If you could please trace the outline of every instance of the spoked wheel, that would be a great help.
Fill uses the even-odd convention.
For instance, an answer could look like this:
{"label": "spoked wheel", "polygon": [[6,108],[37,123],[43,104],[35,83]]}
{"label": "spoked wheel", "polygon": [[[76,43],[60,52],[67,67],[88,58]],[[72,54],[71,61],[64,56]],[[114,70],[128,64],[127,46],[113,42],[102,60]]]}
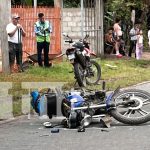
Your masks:
{"label": "spoked wheel", "polygon": [[27,59],[27,61],[23,62],[22,66],[22,70],[25,71],[29,69],[30,67],[34,65],[32,61],[28,61]]}
{"label": "spoked wheel", "polygon": [[131,89],[129,90],[125,90],[119,93],[114,96],[114,101],[116,105],[116,109],[111,110],[110,112],[113,117],[117,120],[121,122],[126,124],[135,125],[145,123],[149,121],[150,121],[150,94],[147,92],[141,90],[135,89]]}
{"label": "spoked wheel", "polygon": [[79,86],[81,87],[85,87],[86,85],[85,72],[85,71],[82,66],[78,63],[75,63],[74,66],[74,71],[75,77],[77,81]]}
{"label": "spoked wheel", "polygon": [[87,74],[86,81],[88,85],[95,84],[97,84],[101,77],[101,68],[99,64],[93,60],[91,60],[90,63],[91,63],[91,67],[89,68],[88,69]]}

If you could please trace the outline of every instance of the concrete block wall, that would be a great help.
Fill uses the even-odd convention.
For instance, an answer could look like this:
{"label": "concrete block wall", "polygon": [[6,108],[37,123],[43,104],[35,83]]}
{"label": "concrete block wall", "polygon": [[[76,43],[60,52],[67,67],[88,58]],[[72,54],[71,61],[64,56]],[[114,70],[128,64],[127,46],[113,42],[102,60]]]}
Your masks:
{"label": "concrete block wall", "polygon": [[81,37],[81,12],[80,8],[63,8],[62,15],[62,31],[73,37]]}
{"label": "concrete block wall", "polygon": [[[81,9],[79,8],[63,8],[62,11],[62,32],[66,33],[73,38],[73,40],[77,41],[78,40],[82,38],[81,35],[82,37],[81,30]],[[63,52],[65,52],[66,47],[67,49],[68,44],[64,42],[65,40],[62,35],[62,44]],[[94,21],[92,17],[89,19],[88,20],[90,25],[94,24]],[[82,29],[85,31],[86,30],[85,25],[85,21],[83,24],[84,28]],[[90,30],[95,28],[91,27],[93,28],[90,28]],[[93,36],[91,31],[91,37]],[[92,42],[89,43],[93,43],[94,43],[93,39]],[[83,33],[87,34],[85,32]],[[92,45],[94,44],[90,44]]]}

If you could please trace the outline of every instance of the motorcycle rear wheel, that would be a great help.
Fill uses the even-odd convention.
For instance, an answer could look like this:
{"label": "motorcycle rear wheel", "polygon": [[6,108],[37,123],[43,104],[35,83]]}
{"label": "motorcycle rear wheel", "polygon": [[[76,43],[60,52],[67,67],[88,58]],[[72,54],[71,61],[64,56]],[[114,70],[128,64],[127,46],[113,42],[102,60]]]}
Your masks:
{"label": "motorcycle rear wheel", "polygon": [[123,105],[116,106],[116,108],[111,110],[110,109],[110,114],[117,120],[125,124],[136,125],[148,122],[149,120],[150,122],[150,108],[149,110],[150,104],[150,94],[147,92],[142,90],[136,89],[131,89],[127,90],[124,90],[118,93],[114,96],[113,100],[115,103],[116,104],[119,102],[124,102],[128,100],[133,100],[134,102],[133,104]]}

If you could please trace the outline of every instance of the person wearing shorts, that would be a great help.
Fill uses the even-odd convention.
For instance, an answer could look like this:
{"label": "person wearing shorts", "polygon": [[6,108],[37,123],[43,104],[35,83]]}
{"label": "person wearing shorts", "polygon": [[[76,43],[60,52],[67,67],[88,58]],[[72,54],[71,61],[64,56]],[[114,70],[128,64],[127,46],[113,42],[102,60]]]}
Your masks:
{"label": "person wearing shorts", "polygon": [[119,58],[123,57],[122,56],[119,52],[120,43],[121,43],[122,34],[121,25],[120,27],[121,20],[118,18],[116,18],[116,21],[113,27],[114,28],[114,32],[115,46],[116,56]]}

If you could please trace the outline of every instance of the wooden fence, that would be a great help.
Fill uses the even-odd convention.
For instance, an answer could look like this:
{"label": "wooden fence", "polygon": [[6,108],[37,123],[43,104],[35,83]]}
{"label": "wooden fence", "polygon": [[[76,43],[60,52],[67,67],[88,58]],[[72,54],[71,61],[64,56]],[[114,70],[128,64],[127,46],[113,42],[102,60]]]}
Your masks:
{"label": "wooden fence", "polygon": [[[38,13],[42,12],[43,14],[44,12],[45,20],[49,20],[52,26],[52,30],[50,48],[50,54],[60,54],[61,52],[61,23],[60,8],[54,8],[42,7],[38,8],[24,7],[19,6],[19,7],[12,8],[12,13],[17,13],[20,17],[20,22],[21,24],[24,28],[26,32],[26,37],[23,38],[23,51],[26,51],[31,54],[37,53],[36,42],[34,30],[34,23],[37,21],[38,17]],[[26,57],[26,55],[24,52],[23,57]]]}

